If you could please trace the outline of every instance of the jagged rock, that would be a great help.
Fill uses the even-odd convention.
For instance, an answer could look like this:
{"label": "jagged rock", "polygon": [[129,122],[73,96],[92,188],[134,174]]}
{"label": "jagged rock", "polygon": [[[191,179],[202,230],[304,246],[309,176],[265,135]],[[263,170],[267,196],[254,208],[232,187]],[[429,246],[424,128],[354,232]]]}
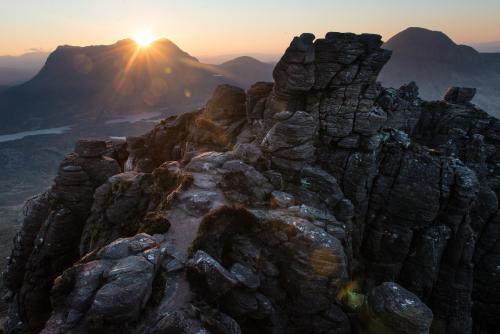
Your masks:
{"label": "jagged rock", "polygon": [[429,333],[430,326],[433,318],[432,311],[415,295],[393,282],[386,282],[372,290],[366,298],[363,313],[366,328],[363,332],[370,333],[395,333],[422,334]]}
{"label": "jagged rock", "polygon": [[[381,48],[381,36],[368,34],[329,33],[322,39],[306,33],[294,39],[274,70],[275,83],[257,83],[246,92],[233,86],[219,86],[205,108],[161,121],[150,132],[120,143],[84,141],[63,161],[52,189],[28,203],[26,220],[16,240],[5,277],[11,305],[5,332],[67,332],[174,333],[351,333],[374,330],[398,333],[434,332],[451,334],[494,333],[498,326],[499,257],[500,122],[469,103],[472,92],[459,88],[448,101],[422,102],[414,82],[396,89],[382,88],[375,79],[391,53]],[[53,278],[59,277],[52,293]],[[359,307],[364,295],[366,303]]]}
{"label": "jagged rock", "polygon": [[299,174],[300,180],[301,190],[304,189],[317,194],[321,197],[329,208],[334,208],[344,196],[334,177],[318,167],[309,166],[302,169]]}
{"label": "jagged rock", "polygon": [[[162,256],[158,243],[147,234],[139,234],[131,238],[117,240],[101,249],[93,256],[84,258],[56,279],[52,292],[52,301],[54,312],[41,333],[59,333],[67,331],[75,331],[100,332],[104,330],[118,330],[125,327],[127,323],[137,320],[141,312],[145,307],[152,292],[152,284]],[[68,289],[72,294],[67,294]]]}
{"label": "jagged rock", "polygon": [[263,152],[257,145],[249,143],[240,143],[242,144],[237,144],[233,150],[234,154],[244,162],[248,164],[253,165],[260,169],[269,169],[269,161],[263,156]]}
{"label": "jagged rock", "polygon": [[198,320],[190,318],[185,312],[181,311],[176,311],[174,312],[170,312],[164,315],[158,320],[152,324],[144,325],[144,329],[140,329],[135,332],[137,333],[169,333],[192,334],[198,334],[207,332],[206,328]]}
{"label": "jagged rock", "polygon": [[81,139],[76,143],[74,152],[81,157],[88,158],[100,157],[106,152],[107,148],[106,142],[101,140]]}
{"label": "jagged rock", "polygon": [[247,94],[247,102],[246,104],[247,116],[249,120],[258,119],[262,119],[265,107],[265,98],[267,98],[273,89],[274,83],[258,82],[253,85],[248,89]]}
{"label": "jagged rock", "polygon": [[269,181],[273,186],[274,188],[278,190],[282,190],[284,188],[284,184],[283,175],[280,173],[276,171],[272,170],[267,170],[262,173]]}
{"label": "jagged rock", "polygon": [[273,191],[271,194],[271,207],[276,208],[286,208],[291,206],[295,204],[296,202],[295,198],[290,194],[280,191]]}
{"label": "jagged rock", "polygon": [[6,287],[11,291],[17,291],[22,285],[25,272],[25,267],[35,245],[37,235],[50,210],[49,194],[45,193],[36,196],[26,201],[23,209],[24,217],[23,223],[20,230],[16,236],[10,258],[9,259],[6,270],[3,274],[3,281]]}
{"label": "jagged rock", "polygon": [[139,233],[144,233],[152,235],[157,234],[165,234],[171,226],[170,222],[166,216],[162,211],[149,211],[144,217],[140,226],[138,230]]}
{"label": "jagged rock", "polygon": [[199,293],[206,294],[211,299],[216,299],[222,296],[237,284],[237,277],[227,270],[208,254],[200,250],[194,254],[193,258],[188,261],[187,266],[187,272],[188,278],[195,287],[196,289],[200,289]]}
{"label": "jagged rock", "polygon": [[120,172],[119,164],[113,159],[101,156],[104,151],[97,155],[97,151],[106,147],[105,141],[91,141],[85,140],[76,145],[80,153],[89,157],[73,154],[68,155],[61,164],[53,186],[47,193],[27,205],[21,231],[15,239],[15,244],[4,275],[6,285],[11,291],[11,304],[9,310],[9,318],[5,325],[6,332],[25,331],[39,332],[51,313],[50,292],[54,279],[79,258],[78,245],[83,227],[92,207],[94,189],[112,175]]}
{"label": "jagged rock", "polygon": [[238,263],[236,263],[232,266],[230,271],[239,283],[245,287],[252,290],[256,290],[260,285],[260,281],[258,276],[250,268]]}
{"label": "jagged rock", "polygon": [[246,108],[245,103],[246,99],[246,95],[243,89],[229,85],[220,85],[215,90],[210,100],[208,101],[205,112],[206,117],[214,121],[223,120],[234,120],[238,121],[246,116]]}
{"label": "jagged rock", "polygon": [[275,115],[277,122],[269,131],[264,138],[261,144],[264,150],[270,154],[272,163],[277,166],[284,169],[299,169],[308,163],[312,162],[314,155],[313,137],[315,129],[314,120],[308,113],[298,111],[294,113],[283,112]]}
{"label": "jagged rock", "polygon": [[203,314],[202,319],[204,319],[204,324],[208,330],[215,332],[213,333],[232,334],[241,334],[241,329],[237,322],[232,318],[225,314],[215,309],[211,309],[205,314]]}
{"label": "jagged rock", "polygon": [[444,96],[444,100],[451,103],[458,103],[456,104],[468,103],[473,99],[476,93],[476,88],[454,87],[450,87],[447,91]]}
{"label": "jagged rock", "polygon": [[106,142],[107,149],[104,155],[111,158],[115,160],[119,163],[122,170],[124,169],[124,165],[127,159],[129,154],[127,150],[127,141],[121,140],[111,140]]}
{"label": "jagged rock", "polygon": [[148,134],[140,137],[127,137],[127,149],[129,156],[125,164],[124,171],[151,172],[165,161],[180,160],[184,155],[189,154],[190,147],[188,139],[189,130],[194,124],[195,119],[199,112],[184,113],[178,117],[174,116],[163,121]]}
{"label": "jagged rock", "polygon": [[224,163],[222,167],[224,171],[220,184],[221,188],[224,192],[227,198],[236,203],[252,205],[250,204],[253,203],[268,201],[269,196],[273,189],[273,187],[263,175],[250,165],[248,165],[239,160],[231,160]]}
{"label": "jagged rock", "polygon": [[500,237],[500,215],[498,211],[489,219],[478,242],[475,254],[474,282],[472,298],[474,302],[472,308],[474,323],[474,330],[479,331],[492,332],[498,324],[498,320],[500,315],[497,303],[500,297],[499,291],[500,283],[498,278],[500,259],[500,242],[498,241]]}
{"label": "jagged rock", "polygon": [[[200,249],[208,253],[216,260],[225,259],[237,281],[244,285],[245,291],[235,286],[221,298],[224,312],[236,319],[247,317],[254,319],[252,328],[265,328],[267,322],[277,317],[285,317],[289,332],[299,332],[312,327],[311,316],[328,310],[332,303],[330,297],[335,295],[346,277],[346,260],[343,248],[338,240],[306,220],[282,211],[261,211],[249,212],[242,208],[223,207],[207,215],[201,225],[197,237],[193,243],[193,250],[198,250],[194,256],[195,260]],[[324,327],[318,326],[314,333],[323,331],[327,328],[335,328],[339,324],[325,320]],[[260,278],[260,286],[255,276],[255,272]],[[199,287],[198,281],[192,281],[195,287]],[[278,324],[273,323],[272,327],[277,329]]]}
{"label": "jagged rock", "polygon": [[340,140],[337,144],[339,147],[346,148],[350,149],[359,147],[360,141],[360,136],[357,134],[352,134]]}
{"label": "jagged rock", "polygon": [[307,91],[313,87],[315,78],[314,77],[315,68],[314,64],[315,56],[315,46],[313,43],[315,37],[311,34],[303,34],[299,37],[295,37],[289,47],[280,61],[276,66],[273,72],[273,76],[275,81],[275,88],[276,90],[285,94]]}
{"label": "jagged rock", "polygon": [[80,245],[80,253],[82,256],[90,251],[101,247],[115,239],[122,237],[128,237],[137,233],[141,228],[141,222],[148,211],[153,209],[159,204],[159,197],[158,190],[155,189],[154,180],[150,174],[146,174],[133,172],[127,172],[113,176],[104,184],[95,191],[95,198],[92,209],[92,213],[88,219],[83,230]]}

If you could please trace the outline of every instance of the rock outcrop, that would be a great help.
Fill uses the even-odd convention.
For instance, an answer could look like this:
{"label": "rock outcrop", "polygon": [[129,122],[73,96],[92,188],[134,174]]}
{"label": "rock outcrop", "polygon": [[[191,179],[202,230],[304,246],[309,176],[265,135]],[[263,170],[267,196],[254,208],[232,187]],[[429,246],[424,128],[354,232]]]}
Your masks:
{"label": "rock outcrop", "polygon": [[474,88],[456,87],[450,87],[445,94],[444,99],[446,101],[452,103],[469,103],[474,97],[476,93],[476,89]]}
{"label": "rock outcrop", "polygon": [[370,333],[428,333],[433,316],[432,311],[413,294],[395,283],[385,283],[373,289],[368,295],[363,306],[361,316],[363,328],[363,332]]}
{"label": "rock outcrop", "polygon": [[470,92],[459,89],[444,101],[426,102],[418,98],[418,89],[413,82],[398,89],[385,89],[376,82],[377,75],[390,56],[378,35],[329,33],[321,40],[308,33],[295,38],[274,70],[275,83],[256,83],[246,92],[230,85],[219,86],[205,108],[167,119],[142,136],[127,139],[126,146],[92,141],[81,141],[63,163],[52,190],[29,202],[23,227],[18,237],[5,275],[11,310],[5,329],[7,333],[225,333],[445,333],[493,333],[498,325],[500,246],[498,195],[500,188],[500,122],[469,103]]}
{"label": "rock outcrop", "polygon": [[81,140],[76,145],[76,153],[68,155],[61,164],[52,188],[45,193],[28,201],[25,208],[25,219],[21,229],[15,239],[13,248],[4,277],[5,286],[10,290],[10,302],[9,319],[5,326],[7,332],[38,332],[43,328],[51,309],[49,298],[54,279],[80,258],[78,244],[92,205],[94,190],[111,176],[122,172],[117,161],[102,155],[106,149],[106,142],[91,140]]}

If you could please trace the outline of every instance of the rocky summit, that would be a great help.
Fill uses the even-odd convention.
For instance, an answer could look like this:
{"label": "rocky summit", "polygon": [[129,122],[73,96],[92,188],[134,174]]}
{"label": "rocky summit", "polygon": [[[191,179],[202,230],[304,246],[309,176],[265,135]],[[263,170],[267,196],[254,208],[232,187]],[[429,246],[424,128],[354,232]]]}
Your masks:
{"label": "rocky summit", "polygon": [[4,333],[208,333],[227,334],[250,333],[482,333],[495,333],[500,323],[500,213],[497,202],[500,189],[500,122],[470,103],[475,89],[452,87],[442,101],[427,102],[419,99],[417,85],[410,83],[398,89],[385,89],[375,80],[390,56],[378,35],[329,32],[323,39],[307,33],[295,38],[273,71],[274,83],[258,82],[246,91],[226,84],[217,88],[205,108],[165,119],[149,132],[121,143],[87,139],[77,142],[75,152],[63,159],[52,189],[26,202],[24,223],[16,238],[4,277],[10,311],[4,325]]}

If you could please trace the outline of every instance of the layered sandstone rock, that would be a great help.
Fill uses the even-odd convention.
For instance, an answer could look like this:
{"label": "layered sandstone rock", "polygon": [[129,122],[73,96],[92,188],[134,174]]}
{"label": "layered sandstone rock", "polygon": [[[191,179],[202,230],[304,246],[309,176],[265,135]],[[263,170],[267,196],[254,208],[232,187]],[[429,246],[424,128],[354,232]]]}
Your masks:
{"label": "layered sandstone rock", "polygon": [[63,163],[53,189],[30,202],[5,278],[10,291],[11,313],[6,332],[82,333],[87,332],[153,333],[348,333],[378,331],[398,333],[493,333],[498,324],[500,238],[498,214],[500,122],[468,103],[470,92],[460,91],[446,101],[425,102],[418,98],[418,89],[413,82],[398,89],[385,89],[376,82],[377,75],[390,56],[377,35],[330,33],[320,40],[308,33],[295,38],[274,70],[275,83],[256,83],[246,92],[228,85],[218,87],[205,108],[164,120],[143,136],[126,139],[127,155],[122,144],[81,141]]}

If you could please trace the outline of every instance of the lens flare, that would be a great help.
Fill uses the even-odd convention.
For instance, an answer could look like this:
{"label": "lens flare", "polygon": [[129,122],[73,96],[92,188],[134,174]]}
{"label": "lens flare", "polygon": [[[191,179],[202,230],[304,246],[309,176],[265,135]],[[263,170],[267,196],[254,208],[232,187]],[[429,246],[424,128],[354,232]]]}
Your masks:
{"label": "lens flare", "polygon": [[363,304],[364,300],[364,295],[359,292],[360,290],[358,283],[354,281],[347,283],[338,293],[337,299],[341,301],[345,306],[347,306],[353,310],[355,310]]}

